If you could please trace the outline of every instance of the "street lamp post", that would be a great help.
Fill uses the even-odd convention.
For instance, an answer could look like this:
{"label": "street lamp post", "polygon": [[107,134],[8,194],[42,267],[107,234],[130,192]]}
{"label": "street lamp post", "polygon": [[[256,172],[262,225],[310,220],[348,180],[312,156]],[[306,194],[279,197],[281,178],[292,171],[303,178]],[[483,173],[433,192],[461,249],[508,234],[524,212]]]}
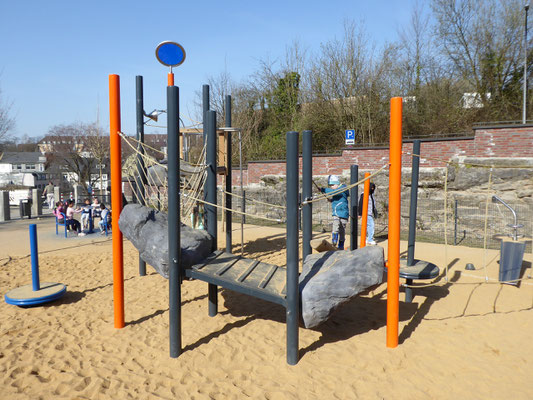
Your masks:
{"label": "street lamp post", "polygon": [[528,88],[527,79],[527,52],[528,48],[527,37],[527,22],[528,16],[529,2],[527,2],[524,7],[525,12],[524,33],[524,66],[523,89],[523,108],[522,123],[525,124],[527,116],[526,117],[527,111],[527,86]]}

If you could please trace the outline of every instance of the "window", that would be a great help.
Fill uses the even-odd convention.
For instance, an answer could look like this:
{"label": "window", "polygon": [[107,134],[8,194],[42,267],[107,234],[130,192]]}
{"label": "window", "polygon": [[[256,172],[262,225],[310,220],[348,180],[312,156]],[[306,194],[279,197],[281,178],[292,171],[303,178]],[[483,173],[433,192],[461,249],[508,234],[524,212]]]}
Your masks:
{"label": "window", "polygon": [[14,169],[19,170],[23,169],[22,168],[22,165],[20,164],[15,164],[14,167]]}
{"label": "window", "polygon": [[35,170],[35,164],[26,164],[26,169],[31,170]]}

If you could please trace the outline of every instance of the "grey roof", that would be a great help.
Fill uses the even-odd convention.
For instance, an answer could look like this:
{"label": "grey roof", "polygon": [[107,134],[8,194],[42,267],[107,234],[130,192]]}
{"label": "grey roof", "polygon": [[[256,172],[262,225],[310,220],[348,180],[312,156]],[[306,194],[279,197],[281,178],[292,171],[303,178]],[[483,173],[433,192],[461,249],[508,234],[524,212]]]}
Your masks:
{"label": "grey roof", "polygon": [[5,152],[0,154],[0,163],[5,164],[30,163],[42,163],[46,162],[46,157],[41,154],[43,153],[37,152]]}

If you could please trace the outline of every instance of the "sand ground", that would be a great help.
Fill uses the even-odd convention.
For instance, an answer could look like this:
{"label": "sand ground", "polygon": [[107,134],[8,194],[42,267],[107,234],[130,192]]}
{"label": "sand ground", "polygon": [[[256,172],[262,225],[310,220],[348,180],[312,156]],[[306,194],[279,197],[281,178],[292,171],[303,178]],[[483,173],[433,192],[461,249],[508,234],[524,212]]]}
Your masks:
{"label": "sand ground", "polygon": [[[125,241],[125,300],[126,328],[113,328],[113,302],[111,241],[99,235],[65,238],[56,235],[52,219],[0,223],[0,293],[31,282],[27,223],[38,223],[41,280],[68,284],[68,292],[62,299],[41,307],[21,308],[0,302],[0,399],[244,399],[533,399],[533,280],[524,280],[518,287],[485,281],[484,260],[489,263],[488,276],[494,280],[498,273],[498,251],[417,243],[416,257],[444,266],[447,261],[450,267],[448,283],[443,279],[435,286],[416,289],[413,303],[405,304],[400,293],[399,347],[386,348],[386,284],[353,300],[339,309],[329,321],[313,330],[300,329],[300,362],[295,366],[286,365],[285,309],[280,306],[223,289],[219,289],[219,315],[210,319],[207,310],[207,284],[199,281],[185,282],[182,288],[183,354],[177,359],[169,359],[168,328],[168,282],[149,267],[147,277],[138,275],[138,254],[129,242]],[[285,234],[283,229],[246,226],[244,255],[279,265],[285,265]],[[524,277],[531,276],[531,254],[526,254]],[[464,271],[467,262],[474,263],[478,271]],[[233,235],[235,244],[241,240],[237,229]]]}

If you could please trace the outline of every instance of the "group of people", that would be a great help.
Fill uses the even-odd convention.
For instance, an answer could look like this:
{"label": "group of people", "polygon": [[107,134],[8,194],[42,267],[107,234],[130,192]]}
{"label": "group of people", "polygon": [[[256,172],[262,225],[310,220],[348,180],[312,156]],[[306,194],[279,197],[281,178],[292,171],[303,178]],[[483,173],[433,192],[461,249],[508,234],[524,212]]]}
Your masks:
{"label": "group of people", "polygon": [[[341,184],[339,178],[333,174],[328,177],[328,188],[320,188],[320,192],[331,195],[328,200],[331,202],[333,219],[332,228],[332,241],[333,245],[339,247],[337,248],[344,251],[345,236],[345,232],[348,221],[350,215],[348,201],[349,191],[345,185]],[[374,183],[370,183],[367,219],[367,226],[366,245],[375,245],[374,236],[374,220],[378,215],[374,197],[374,192],[376,187]],[[358,211],[358,217],[361,218],[363,209],[363,192],[359,198]]]}
{"label": "group of people", "polygon": [[[92,205],[88,197],[84,202],[83,208],[75,207],[75,202],[71,199],[64,202],[58,201],[53,211],[59,222],[62,222],[65,217],[67,227],[78,232],[78,236],[83,236],[86,234],[82,231],[89,229],[90,222],[91,218],[100,217],[99,226],[101,234],[104,234],[106,230],[106,225],[110,224],[110,210],[106,207],[104,203],[99,203],[98,199],[94,197]],[[73,216],[76,214],[81,214],[81,223]]]}

